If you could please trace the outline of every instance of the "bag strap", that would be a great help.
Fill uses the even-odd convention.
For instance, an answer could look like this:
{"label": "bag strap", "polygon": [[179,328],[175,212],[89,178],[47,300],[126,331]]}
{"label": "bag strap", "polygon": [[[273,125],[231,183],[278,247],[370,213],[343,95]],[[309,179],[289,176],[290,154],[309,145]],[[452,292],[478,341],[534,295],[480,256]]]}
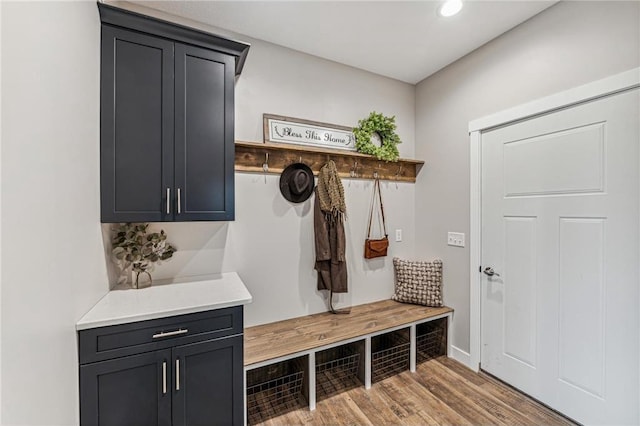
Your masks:
{"label": "bag strap", "polygon": [[376,186],[375,182],[378,182],[376,181],[378,180],[374,181],[374,186],[372,194],[371,204],[370,209],[370,213],[368,221],[368,228],[367,239],[369,239],[371,235],[371,228],[374,208],[375,206],[375,200]]}
{"label": "bag strap", "polygon": [[377,185],[379,198],[380,204],[380,208],[382,216],[382,220],[383,228],[385,236],[387,238],[388,234],[386,227],[386,223],[385,219],[383,203],[381,193],[380,182],[378,178],[377,181]]}
{"label": "bag strap", "polygon": [[384,213],[383,203],[381,195],[380,182],[378,178],[374,181],[374,188],[373,192],[369,219],[368,224],[368,230],[367,239],[369,239],[371,235],[371,231],[372,221],[374,211],[375,203],[375,198],[376,192],[378,193],[380,205],[380,209],[382,217],[382,223],[385,236],[386,238],[388,235],[386,228],[386,225]]}

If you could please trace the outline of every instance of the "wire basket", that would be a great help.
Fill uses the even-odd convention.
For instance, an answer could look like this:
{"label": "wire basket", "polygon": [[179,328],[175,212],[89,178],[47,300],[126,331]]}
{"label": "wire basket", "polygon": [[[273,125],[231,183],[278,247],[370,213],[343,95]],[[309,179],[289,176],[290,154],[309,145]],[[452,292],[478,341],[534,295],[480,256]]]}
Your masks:
{"label": "wire basket", "polygon": [[360,362],[360,354],[355,345],[344,345],[322,351],[316,354],[316,384],[317,394],[319,398],[326,397],[361,385],[358,375],[358,371]]}
{"label": "wire basket", "polygon": [[438,320],[418,325],[416,341],[417,361],[422,362],[445,354],[446,342],[445,340],[446,336],[445,334],[446,320]]}
{"label": "wire basket", "polygon": [[304,376],[304,368],[300,360],[296,359],[266,366],[247,372],[247,389],[246,393],[247,403],[247,424],[254,424],[259,423],[288,411],[299,408],[301,404],[300,399]]}
{"label": "wire basket", "polygon": [[376,338],[372,339],[372,357],[371,361],[372,375],[372,381],[376,382],[409,369],[410,343],[406,332],[393,332],[374,337]]}

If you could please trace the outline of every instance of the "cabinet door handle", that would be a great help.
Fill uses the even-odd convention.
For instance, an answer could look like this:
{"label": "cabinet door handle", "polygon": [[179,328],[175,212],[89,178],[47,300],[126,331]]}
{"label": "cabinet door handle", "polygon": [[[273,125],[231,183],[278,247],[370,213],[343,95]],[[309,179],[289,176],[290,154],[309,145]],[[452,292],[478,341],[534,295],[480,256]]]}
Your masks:
{"label": "cabinet door handle", "polygon": [[166,191],[166,214],[170,214],[170,188],[167,188]]}
{"label": "cabinet door handle", "polygon": [[165,361],[163,361],[162,370],[163,377],[162,378],[163,394],[166,394],[167,392],[167,374],[166,376],[167,370],[167,362]]}
{"label": "cabinet door handle", "polygon": [[183,329],[179,329],[174,331],[168,332],[162,332],[152,335],[153,340],[154,339],[163,338],[173,336],[180,335],[188,333],[188,329]]}
{"label": "cabinet door handle", "polygon": [[180,214],[181,212],[181,188],[177,188],[177,199],[178,197],[177,204],[177,213]]}
{"label": "cabinet door handle", "polygon": [[179,358],[176,358],[176,391],[179,391],[180,389],[180,363]]}

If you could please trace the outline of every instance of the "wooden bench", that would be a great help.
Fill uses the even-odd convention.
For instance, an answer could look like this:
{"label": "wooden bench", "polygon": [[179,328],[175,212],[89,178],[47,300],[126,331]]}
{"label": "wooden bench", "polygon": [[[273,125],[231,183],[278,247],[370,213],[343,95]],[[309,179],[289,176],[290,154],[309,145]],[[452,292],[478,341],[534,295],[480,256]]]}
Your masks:
{"label": "wooden bench", "polygon": [[[410,353],[410,370],[415,373],[416,363],[416,328],[419,324],[443,318],[450,318],[453,312],[452,308],[444,307],[435,308],[401,303],[389,300],[353,306],[349,315],[338,315],[327,312],[245,328],[244,333],[244,356],[245,374],[251,370],[295,358],[308,356],[308,367],[305,373],[305,378],[308,386],[304,393],[308,400],[310,410],[314,410],[316,403],[316,384],[315,369],[317,352],[354,342],[364,342],[364,384],[366,389],[371,388],[371,337],[403,329],[409,329]],[[446,328],[448,336],[450,326]]]}

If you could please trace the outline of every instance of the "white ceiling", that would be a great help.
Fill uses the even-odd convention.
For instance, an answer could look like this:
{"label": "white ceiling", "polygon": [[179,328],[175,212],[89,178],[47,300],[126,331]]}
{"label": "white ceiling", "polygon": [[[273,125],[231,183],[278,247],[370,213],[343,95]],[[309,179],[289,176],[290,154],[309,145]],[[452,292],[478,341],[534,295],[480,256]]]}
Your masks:
{"label": "white ceiling", "polygon": [[134,1],[144,6],[266,41],[410,83],[416,83],[554,4],[557,1],[478,1],[467,0],[461,12],[452,18],[442,18],[436,12],[442,1]]}

